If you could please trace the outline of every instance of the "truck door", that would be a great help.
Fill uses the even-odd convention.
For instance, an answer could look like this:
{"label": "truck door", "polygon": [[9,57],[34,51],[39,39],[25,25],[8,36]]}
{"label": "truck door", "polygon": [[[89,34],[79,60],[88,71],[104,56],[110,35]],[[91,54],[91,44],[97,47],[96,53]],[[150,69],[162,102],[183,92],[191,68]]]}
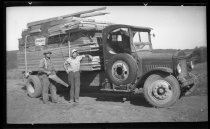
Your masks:
{"label": "truck door", "polygon": [[122,53],[126,53],[130,54],[131,52],[130,39],[129,28],[125,27],[117,27],[112,29],[107,32],[105,33],[107,34],[103,34],[103,44],[104,48],[103,46],[104,60],[105,66],[106,68],[106,64],[111,57],[116,54]]}

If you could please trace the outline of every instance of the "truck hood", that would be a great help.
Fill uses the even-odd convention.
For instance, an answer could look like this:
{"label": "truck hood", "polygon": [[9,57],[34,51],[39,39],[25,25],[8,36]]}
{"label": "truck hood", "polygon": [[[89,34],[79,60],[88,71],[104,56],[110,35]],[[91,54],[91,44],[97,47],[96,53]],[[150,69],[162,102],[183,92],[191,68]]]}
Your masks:
{"label": "truck hood", "polygon": [[158,52],[144,51],[141,51],[137,52],[138,57],[142,59],[145,59],[154,60],[152,59],[157,60],[171,60],[173,57],[174,53],[162,53]]}
{"label": "truck hood", "polygon": [[178,59],[187,58],[187,57],[184,51],[178,51],[170,52],[166,52],[162,51],[164,52],[147,51],[141,51],[137,52],[138,57],[142,58],[140,59],[144,59],[148,60],[147,59],[151,60],[155,59],[153,60],[167,60]]}

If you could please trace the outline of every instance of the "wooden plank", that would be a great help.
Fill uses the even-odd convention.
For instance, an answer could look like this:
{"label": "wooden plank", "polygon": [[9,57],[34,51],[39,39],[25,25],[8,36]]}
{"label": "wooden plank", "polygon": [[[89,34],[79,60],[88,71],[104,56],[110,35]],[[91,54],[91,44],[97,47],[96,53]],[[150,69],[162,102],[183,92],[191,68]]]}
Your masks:
{"label": "wooden plank", "polygon": [[[54,62],[64,61],[68,56],[67,54],[64,58],[60,55],[61,56],[53,57],[50,59]],[[27,58],[27,61],[33,63],[39,62],[42,58],[45,58],[43,57],[36,57],[38,58],[30,59],[32,58]],[[92,63],[96,63],[97,61],[97,63],[100,62],[100,58],[96,58],[99,56],[92,56],[93,58]],[[25,59],[23,58],[19,58],[18,56],[18,62],[25,62]],[[84,59],[80,61],[82,62],[88,62],[86,61],[90,58],[84,58]]]}
{"label": "wooden plank", "polygon": [[64,24],[61,24],[48,28],[48,32],[51,32],[60,30],[63,25]]}
{"label": "wooden plank", "polygon": [[23,30],[21,35],[23,38],[27,35],[29,34],[30,30],[28,29],[24,29],[26,30]]}
{"label": "wooden plank", "polygon": [[104,24],[107,25],[105,24],[109,25],[114,24],[114,23],[106,21],[102,21],[91,19],[84,18],[78,17],[73,17],[73,20],[80,21],[82,23],[89,23],[100,24]]}
{"label": "wooden plank", "polygon": [[[101,70],[101,67],[97,67],[99,66],[95,67],[88,67],[84,66],[86,67],[82,66],[80,68],[81,71],[88,71]],[[65,71],[64,67],[58,66],[54,66],[56,71]],[[39,68],[37,67],[29,67],[28,69],[32,71],[39,71]],[[25,71],[25,66],[20,66],[19,65],[18,70],[23,71]]]}
{"label": "wooden plank", "polygon": [[105,15],[110,13],[104,12],[95,12],[97,13],[93,13],[89,14],[91,13],[87,14],[81,14],[80,17],[83,18],[91,17],[96,16]]}
{"label": "wooden plank", "polygon": [[54,21],[50,22],[50,26],[55,26],[60,24],[64,24],[70,22],[74,21],[73,20],[72,21],[73,17],[69,17],[67,18],[66,18]]}
{"label": "wooden plank", "polygon": [[29,27],[30,31],[31,30],[41,29],[41,25],[36,25]]}
{"label": "wooden plank", "polygon": [[[82,60],[84,61],[81,61],[82,64],[87,65],[92,65],[100,63],[100,61],[90,61],[92,62],[88,61]],[[28,60],[27,59],[27,64],[31,64],[31,65],[35,64],[39,64],[41,59],[43,58],[38,58],[40,59]],[[53,64],[54,63],[61,62],[65,63],[63,62],[69,57],[67,56],[66,58],[62,58],[52,59]],[[25,65],[25,60],[18,60],[18,64],[23,65]]]}
{"label": "wooden plank", "polygon": [[[98,46],[95,38],[95,41],[91,42],[87,41],[86,43],[86,41],[82,42],[84,41],[71,42],[72,48],[72,49],[75,48],[77,49],[78,48],[83,51],[85,49],[91,50],[92,49],[96,48],[97,50]],[[59,49],[64,49],[65,50],[69,48],[66,48],[66,45],[62,45],[62,48],[59,47],[55,48],[51,48],[51,46],[47,46],[49,45],[45,46],[42,48],[46,50],[50,49],[48,50],[56,49],[54,50]],[[35,44],[34,44],[30,43],[32,44],[27,44],[27,47],[35,46]],[[95,42],[96,45],[94,45]],[[21,46],[24,47],[24,46],[25,45]]]}
{"label": "wooden plank", "polygon": [[35,25],[42,24],[43,23],[52,21],[62,19],[68,17],[77,16],[78,17],[82,14],[93,12],[101,10],[105,10],[106,8],[107,7],[104,7],[100,8],[90,10],[84,11],[83,11],[71,14],[61,16],[57,17],[49,18],[50,19],[41,20],[33,22],[28,23],[27,26],[29,27]]}
{"label": "wooden plank", "polygon": [[[99,49],[99,47],[94,47],[82,46],[84,47],[78,46],[74,46],[76,47],[73,47],[69,50],[73,51],[71,50],[76,49],[79,51],[77,52],[83,52],[88,51],[92,52],[90,51],[98,51]],[[68,53],[68,48],[66,46],[62,47],[64,46],[60,47],[49,49],[44,50],[46,51],[52,51],[52,54],[56,54],[61,52],[59,51],[65,52],[63,53]],[[32,55],[30,56],[39,55],[43,55],[43,52],[45,51],[42,52],[38,51],[36,52],[27,52],[27,55],[29,56]],[[19,55],[23,54],[23,55],[26,53],[19,51],[18,54]]]}
{"label": "wooden plank", "polygon": [[49,35],[49,37],[59,35],[65,34],[65,31],[59,30],[55,31],[55,30],[51,32],[48,31]]}
{"label": "wooden plank", "polygon": [[[64,61],[67,57],[68,59],[68,53],[64,53],[66,54],[59,54],[61,55],[54,57],[56,56],[52,56],[52,60],[59,61],[59,60],[63,60]],[[27,56],[27,62],[36,61],[38,62],[39,61],[45,56],[42,55],[40,56],[33,57],[31,56]],[[24,56],[19,57],[21,56],[17,57],[18,62],[24,62],[25,60]],[[97,62],[100,62],[100,59],[96,59],[93,61]]]}
{"label": "wooden plank", "polygon": [[[57,54],[61,53],[64,54],[66,53],[67,55],[68,51],[68,48],[65,46],[60,46],[62,47],[52,48],[48,48],[42,51],[38,51],[32,52],[27,51],[27,55],[28,57],[32,56],[32,58],[37,56],[35,55],[38,55],[43,56],[43,52],[48,51],[52,51],[53,53],[51,54]],[[73,46],[73,44],[71,50],[74,49],[78,49],[79,52],[86,52],[90,53],[92,52],[99,51],[99,47],[98,45],[88,46],[75,46],[77,45]],[[22,55],[24,58],[24,53],[25,55],[24,51],[20,51],[19,50],[18,55]]]}
{"label": "wooden plank", "polygon": [[[56,56],[57,57],[53,56],[52,56],[51,60],[52,58],[52,61],[63,61],[68,57],[67,53],[65,57],[64,55],[64,59],[62,55]],[[34,59],[28,58],[27,59],[28,62],[35,62],[33,63],[39,62],[43,57],[44,59],[44,56],[40,57],[42,56],[35,58]],[[93,62],[92,60],[93,63],[98,62],[100,62],[100,56],[98,59],[98,56],[92,56],[93,58]],[[22,58],[18,57],[18,62],[24,62],[25,60],[25,58]],[[81,61],[82,62],[84,61],[87,60],[86,58]]]}
{"label": "wooden plank", "polygon": [[100,8],[93,9],[91,10],[83,11],[71,14],[62,16],[62,18],[75,16],[79,15],[79,17],[82,13],[83,14],[89,13],[97,11],[104,10],[106,9],[106,7],[102,7]]}
{"label": "wooden plank", "polygon": [[31,30],[30,33],[40,33],[41,31],[41,29],[33,29],[35,30]]}

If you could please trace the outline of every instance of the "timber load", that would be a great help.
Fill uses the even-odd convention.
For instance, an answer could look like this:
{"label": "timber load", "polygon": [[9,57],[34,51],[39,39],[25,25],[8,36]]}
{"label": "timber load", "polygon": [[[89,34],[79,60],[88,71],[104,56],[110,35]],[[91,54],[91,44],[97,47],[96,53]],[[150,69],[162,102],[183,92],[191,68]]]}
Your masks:
{"label": "timber load", "polygon": [[105,7],[101,8],[85,11],[67,15],[62,16],[48,19],[29,23],[27,25],[27,29],[23,30],[22,33],[21,38],[19,38],[19,52],[17,53],[18,63],[18,68],[23,71],[27,68],[29,70],[33,71],[37,71],[39,66],[39,62],[42,57],[43,59],[43,53],[46,51],[52,51],[52,60],[54,64],[55,69],[59,71],[64,71],[63,65],[64,61],[69,55],[69,51],[75,48],[82,54],[89,54],[93,56],[93,60],[91,61],[88,59],[83,59],[81,63],[81,70],[86,71],[101,70],[102,66],[103,59],[101,59],[103,53],[101,49],[102,34],[102,30],[107,26],[111,25],[113,23],[101,21],[97,21],[93,19],[87,19],[87,17],[90,17],[109,14],[105,12],[94,12],[96,11],[103,10],[107,9]]}

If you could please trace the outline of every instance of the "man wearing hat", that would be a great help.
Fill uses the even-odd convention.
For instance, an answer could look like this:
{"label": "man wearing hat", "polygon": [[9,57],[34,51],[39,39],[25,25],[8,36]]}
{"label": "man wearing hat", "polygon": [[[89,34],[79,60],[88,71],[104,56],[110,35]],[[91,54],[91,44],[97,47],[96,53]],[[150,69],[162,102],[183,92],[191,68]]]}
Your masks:
{"label": "man wearing hat", "polygon": [[80,85],[80,62],[82,59],[83,58],[87,56],[92,60],[92,56],[90,55],[79,55],[76,49],[73,49],[72,52],[71,57],[67,59],[64,63],[64,67],[68,75],[68,81],[71,86],[70,91],[70,101],[68,102],[72,103],[74,102],[78,103],[79,101]]}
{"label": "man wearing hat", "polygon": [[[43,102],[45,103],[49,103],[49,96],[51,96],[52,102],[55,103],[57,102],[56,92],[56,88],[55,87],[50,81],[48,76],[52,74],[56,74],[51,60],[50,57],[52,53],[49,51],[43,53],[44,56],[45,57],[40,60],[40,70],[38,74],[40,79],[42,83],[43,88],[42,91]],[[50,90],[50,95],[48,95],[48,91]]]}

